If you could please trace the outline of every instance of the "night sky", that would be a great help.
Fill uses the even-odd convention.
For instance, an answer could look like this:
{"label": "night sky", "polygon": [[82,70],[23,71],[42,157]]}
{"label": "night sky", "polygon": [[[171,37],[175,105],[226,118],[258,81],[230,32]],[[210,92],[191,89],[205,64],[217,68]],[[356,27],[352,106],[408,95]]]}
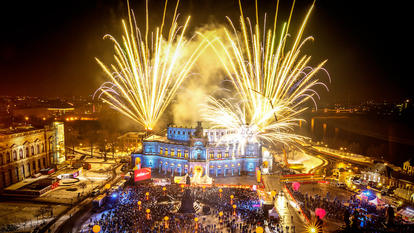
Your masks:
{"label": "night sky", "polygon": [[[102,71],[93,58],[98,57],[106,61],[112,57],[113,48],[111,41],[101,39],[106,34],[119,35],[121,19],[127,16],[126,0],[62,0],[58,1],[10,1],[1,4],[0,17],[1,34],[0,41],[0,95],[67,96],[77,95],[90,96],[104,79]],[[304,52],[312,55],[313,64],[328,58],[327,68],[332,78],[329,93],[322,93],[323,102],[360,101],[369,99],[384,100],[397,100],[412,96],[410,83],[411,75],[411,67],[408,60],[412,50],[409,35],[412,25],[410,7],[395,1],[384,4],[377,1],[343,0],[318,0],[304,35],[314,35],[315,41],[307,45]],[[192,15],[190,32],[206,24],[224,24],[226,15],[237,21],[238,13],[238,2],[233,0],[182,0],[179,10],[184,16]],[[145,0],[131,0],[131,6],[137,16],[138,23],[144,26]],[[154,22],[160,19],[164,0],[150,0],[150,20]],[[298,1],[292,19],[296,22],[300,22],[312,1]],[[275,1],[259,1],[260,13],[268,12],[273,16]],[[281,14],[288,14],[291,0],[281,0]],[[247,12],[254,10],[254,0],[242,1]],[[292,25],[291,29],[294,33],[297,28]]]}

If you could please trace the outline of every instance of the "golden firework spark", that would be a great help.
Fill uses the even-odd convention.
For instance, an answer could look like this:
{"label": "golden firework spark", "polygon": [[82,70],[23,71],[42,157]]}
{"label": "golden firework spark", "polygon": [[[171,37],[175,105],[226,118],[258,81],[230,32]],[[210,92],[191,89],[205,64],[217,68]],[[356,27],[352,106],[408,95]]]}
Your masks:
{"label": "golden firework spark", "polygon": [[322,228],[317,221],[315,221],[308,223],[305,227],[305,232],[308,233],[317,233],[322,232]]}
{"label": "golden firework spark", "polygon": [[321,86],[327,88],[324,83],[315,78],[315,74],[324,69],[325,60],[315,67],[309,66],[310,56],[301,54],[301,48],[308,41],[313,40],[313,36],[302,39],[304,30],[314,5],[312,4],[294,38],[290,48],[286,49],[287,39],[294,6],[293,2],[288,21],[282,25],[279,36],[276,32],[277,19],[279,2],[277,2],[273,28],[266,30],[266,15],[264,19],[263,31],[260,30],[257,2],[256,0],[256,22],[253,26],[249,18],[244,16],[242,4],[239,0],[240,12],[240,31],[236,29],[232,21],[228,18],[231,30],[225,29],[225,38],[219,38],[216,43],[211,43],[212,47],[216,51],[225,70],[242,101],[242,106],[235,106],[227,101],[219,101],[211,97],[209,101],[212,106],[204,108],[204,119],[210,122],[215,127],[221,127],[233,129],[247,127],[252,131],[251,136],[269,141],[276,141],[287,144],[295,140],[302,140],[304,137],[293,134],[293,127],[303,120],[298,116],[308,108],[305,104],[311,99],[316,106],[315,96],[319,97],[314,87]]}
{"label": "golden firework spark", "polygon": [[202,109],[202,115],[203,119],[213,124],[213,128],[222,128],[229,129],[229,133],[220,137],[217,143],[224,145],[238,145],[234,149],[241,155],[243,155],[247,145],[251,143],[259,143],[266,142],[271,143],[276,142],[280,142],[287,146],[297,141],[302,141],[306,137],[292,133],[297,123],[298,119],[293,117],[285,116],[275,121],[273,116],[278,112],[291,112],[291,110],[281,108],[288,108],[285,106],[278,106],[267,112],[261,120],[253,123],[247,119],[247,103],[243,102],[237,102],[237,100],[227,99],[219,100],[210,96],[207,102]]}
{"label": "golden firework spark", "polygon": [[95,94],[113,108],[142,126],[147,130],[152,130],[175,95],[182,82],[189,76],[190,69],[205,48],[207,43],[203,41],[198,44],[195,49],[188,51],[188,45],[191,40],[184,37],[191,17],[188,17],[183,25],[179,25],[177,21],[178,17],[177,12],[179,1],[176,4],[171,24],[168,30],[164,32],[165,18],[167,7],[167,0],[165,3],[162,21],[160,26],[149,34],[148,0],[146,2],[146,22],[145,33],[143,36],[140,30],[136,23],[134,15],[128,4],[128,8],[129,18],[128,22],[122,21],[123,31],[122,40],[118,42],[113,36],[107,35],[103,38],[109,38],[114,44],[115,53],[114,55],[115,63],[108,66],[96,58],[98,63],[109,77],[109,81],[102,84]]}

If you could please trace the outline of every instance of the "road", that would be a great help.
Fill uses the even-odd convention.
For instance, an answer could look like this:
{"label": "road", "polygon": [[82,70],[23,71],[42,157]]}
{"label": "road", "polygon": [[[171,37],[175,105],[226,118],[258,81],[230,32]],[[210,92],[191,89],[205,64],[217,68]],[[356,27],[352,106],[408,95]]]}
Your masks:
{"label": "road", "polygon": [[[296,208],[293,207],[288,198],[287,194],[283,195],[277,195],[274,201],[274,204],[281,218],[282,224],[286,230],[286,226],[289,226],[289,232],[304,232],[305,230],[306,221]],[[280,191],[285,190],[280,182],[279,175],[273,175],[263,175],[263,181],[265,185],[265,191],[270,192],[273,190],[279,193]],[[295,225],[295,231],[292,231],[291,226]]]}

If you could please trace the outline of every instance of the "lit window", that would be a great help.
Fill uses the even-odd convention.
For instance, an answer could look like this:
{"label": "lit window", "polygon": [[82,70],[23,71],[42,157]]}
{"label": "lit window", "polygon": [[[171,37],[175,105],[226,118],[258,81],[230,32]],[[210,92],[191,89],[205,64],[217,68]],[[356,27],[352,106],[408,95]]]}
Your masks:
{"label": "lit window", "polygon": [[175,156],[175,152],[174,149],[171,149],[171,155],[172,157]]}
{"label": "lit window", "polygon": [[222,157],[222,152],[219,152],[217,156],[217,158],[221,159]]}
{"label": "lit window", "polygon": [[188,158],[188,150],[185,150],[184,155],[185,158]]}
{"label": "lit window", "polygon": [[229,152],[227,150],[225,153],[225,157],[228,158],[229,156]]}
{"label": "lit window", "polygon": [[181,157],[181,150],[177,150],[177,155],[180,159]]}
{"label": "lit window", "polygon": [[162,155],[163,153],[163,148],[161,147],[160,146],[160,150],[159,154]]}
{"label": "lit window", "polygon": [[210,159],[214,159],[214,152],[210,152]]}
{"label": "lit window", "polygon": [[165,156],[168,156],[168,148],[165,148]]}

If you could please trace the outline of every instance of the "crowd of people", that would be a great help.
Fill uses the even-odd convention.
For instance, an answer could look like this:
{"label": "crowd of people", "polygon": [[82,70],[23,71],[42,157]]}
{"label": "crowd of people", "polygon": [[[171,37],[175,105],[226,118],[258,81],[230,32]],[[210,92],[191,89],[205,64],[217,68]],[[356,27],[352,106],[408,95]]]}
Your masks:
{"label": "crowd of people", "polygon": [[[197,232],[201,233],[230,232],[243,232],[250,233],[255,232],[256,227],[268,222],[260,205],[259,198],[256,191],[247,188],[209,187],[199,187],[189,186],[184,188],[179,185],[174,184],[165,186],[155,186],[151,184],[142,184],[127,187],[117,195],[112,194],[107,197],[108,199],[104,209],[99,210],[100,213],[93,216],[87,223],[87,228],[84,232],[90,232],[94,225],[99,225],[102,232],[172,232]],[[186,188],[191,190],[193,200],[197,202],[201,207],[197,209],[197,212],[192,214],[182,214],[177,212],[181,202],[181,198]]]}
{"label": "crowd of people", "polygon": [[343,221],[345,224],[342,230],[346,232],[353,232],[357,231],[364,232],[394,232],[392,231],[401,232],[414,232],[414,225],[402,224],[402,222],[394,221],[393,211],[392,207],[383,208],[379,208],[365,200],[357,198],[356,195],[351,196],[349,200],[341,201],[335,197],[332,199],[322,197],[319,195],[313,195],[304,194],[300,191],[294,191],[292,187],[287,186],[290,191],[300,206],[305,215],[310,219],[317,208],[325,209],[326,214],[323,219],[329,221]]}

